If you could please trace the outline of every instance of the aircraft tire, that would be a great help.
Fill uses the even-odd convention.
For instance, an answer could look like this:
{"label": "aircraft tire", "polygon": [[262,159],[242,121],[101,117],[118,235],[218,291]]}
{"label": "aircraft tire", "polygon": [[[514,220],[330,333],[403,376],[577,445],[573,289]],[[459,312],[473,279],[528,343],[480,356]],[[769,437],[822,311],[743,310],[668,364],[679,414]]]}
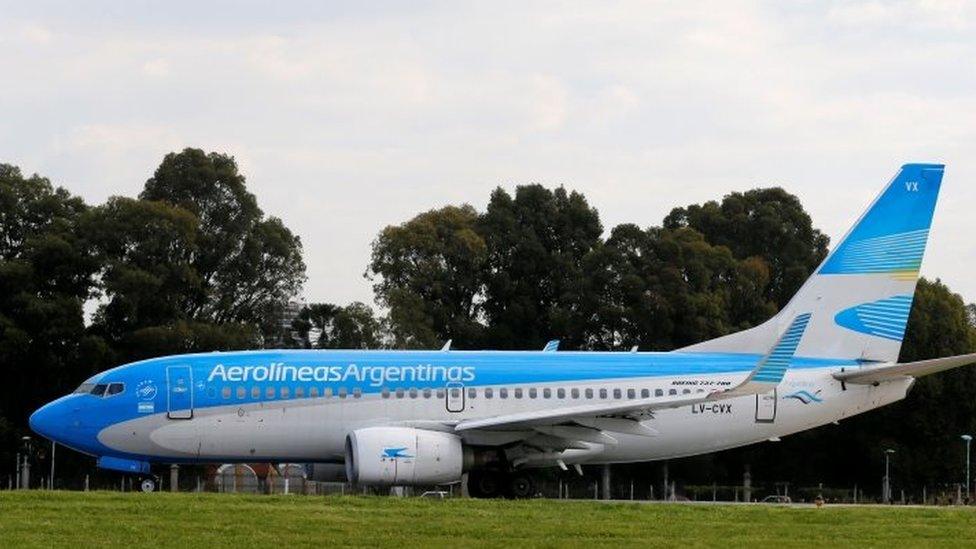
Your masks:
{"label": "aircraft tire", "polygon": [[496,498],[502,496],[505,478],[503,474],[497,471],[487,470],[476,470],[470,472],[468,478],[468,492],[471,497],[476,498]]}
{"label": "aircraft tire", "polygon": [[535,485],[531,475],[524,473],[517,473],[508,476],[508,496],[514,499],[524,499],[532,497],[535,493]]}
{"label": "aircraft tire", "polygon": [[144,478],[140,484],[141,491],[147,493],[156,491],[156,483],[154,479],[150,478]]}

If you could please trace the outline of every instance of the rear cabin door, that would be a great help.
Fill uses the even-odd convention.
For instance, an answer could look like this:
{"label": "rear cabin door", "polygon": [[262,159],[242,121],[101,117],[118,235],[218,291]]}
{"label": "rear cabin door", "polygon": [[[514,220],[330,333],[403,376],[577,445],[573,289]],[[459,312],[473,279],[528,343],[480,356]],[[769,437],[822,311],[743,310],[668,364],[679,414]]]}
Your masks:
{"label": "rear cabin door", "polygon": [[454,413],[463,412],[465,405],[465,397],[463,384],[456,382],[451,382],[446,385],[446,405],[447,411]]}
{"label": "rear cabin door", "polygon": [[756,394],[756,408],[755,421],[759,423],[772,423],[775,419],[777,403],[777,391],[775,390],[764,394]]}
{"label": "rear cabin door", "polygon": [[167,367],[167,392],[168,418],[173,419],[191,419],[193,415],[193,388],[192,371],[189,365],[175,365]]}

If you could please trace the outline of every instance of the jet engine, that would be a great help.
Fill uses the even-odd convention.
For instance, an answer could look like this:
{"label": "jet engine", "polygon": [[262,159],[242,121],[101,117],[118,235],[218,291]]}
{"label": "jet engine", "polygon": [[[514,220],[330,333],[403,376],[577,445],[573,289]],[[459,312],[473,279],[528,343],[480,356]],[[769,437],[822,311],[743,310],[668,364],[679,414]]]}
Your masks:
{"label": "jet engine", "polygon": [[347,436],[345,446],[345,464],[347,477],[354,483],[370,485],[426,485],[454,483],[460,481],[465,459],[466,450],[462,445],[461,438],[454,434],[403,427],[371,427],[355,430]]}

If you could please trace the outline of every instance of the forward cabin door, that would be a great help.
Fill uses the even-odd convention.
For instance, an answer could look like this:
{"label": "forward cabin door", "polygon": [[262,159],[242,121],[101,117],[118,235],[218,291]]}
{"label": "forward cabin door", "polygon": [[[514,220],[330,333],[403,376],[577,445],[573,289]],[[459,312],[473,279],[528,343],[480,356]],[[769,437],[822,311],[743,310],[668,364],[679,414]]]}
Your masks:
{"label": "forward cabin door", "polygon": [[168,366],[166,371],[167,383],[167,402],[168,418],[173,419],[191,419],[193,415],[193,390],[192,369],[187,365]]}
{"label": "forward cabin door", "polygon": [[456,382],[451,382],[446,385],[446,405],[447,411],[454,413],[463,412],[465,405],[465,397],[463,384]]}
{"label": "forward cabin door", "polygon": [[756,408],[755,421],[759,423],[773,423],[775,419],[777,403],[777,391],[775,390],[764,394],[756,394]]}

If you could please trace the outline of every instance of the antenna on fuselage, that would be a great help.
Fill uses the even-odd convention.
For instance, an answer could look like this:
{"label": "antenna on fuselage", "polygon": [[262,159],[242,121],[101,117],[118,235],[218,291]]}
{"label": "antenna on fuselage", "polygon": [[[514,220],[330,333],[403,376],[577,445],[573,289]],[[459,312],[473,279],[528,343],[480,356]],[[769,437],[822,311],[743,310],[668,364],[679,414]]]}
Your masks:
{"label": "antenna on fuselage", "polygon": [[557,340],[552,340],[546,343],[546,344],[542,350],[544,352],[553,352],[557,351],[561,340],[555,339]]}
{"label": "antenna on fuselage", "polygon": [[454,340],[450,339],[445,342],[445,343],[441,349],[442,352],[450,351],[451,349],[452,341]]}

